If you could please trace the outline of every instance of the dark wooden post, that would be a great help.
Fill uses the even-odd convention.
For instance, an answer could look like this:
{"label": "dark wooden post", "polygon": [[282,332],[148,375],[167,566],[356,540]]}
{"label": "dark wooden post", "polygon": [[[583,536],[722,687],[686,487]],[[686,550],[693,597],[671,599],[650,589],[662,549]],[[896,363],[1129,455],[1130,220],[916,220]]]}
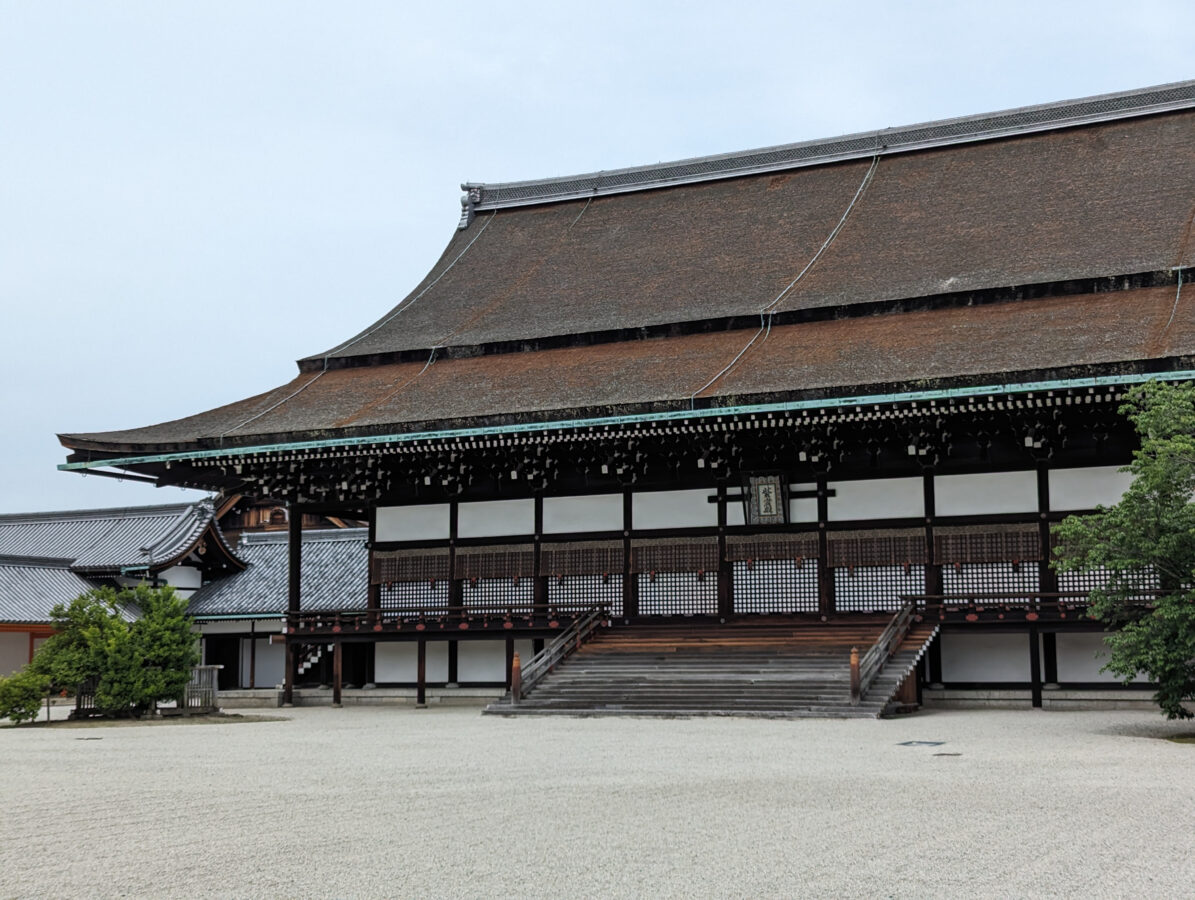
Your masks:
{"label": "dark wooden post", "polygon": [[449,684],[453,686],[458,685],[459,659],[459,642],[451,639],[448,643],[448,652],[447,656],[448,674],[447,679]]}
{"label": "dark wooden post", "polygon": [[374,549],[377,531],[376,526],[377,512],[376,508],[371,508],[369,516],[368,533],[368,544],[369,550],[367,562],[368,576],[367,599],[367,621],[370,628],[379,623],[381,585],[376,582],[373,571]]}
{"label": "dark wooden post", "polygon": [[1030,653],[1030,674],[1032,706],[1037,709],[1043,707],[1042,694],[1042,688],[1039,632],[1036,625],[1031,625],[1029,631]]}
{"label": "dark wooden post", "polygon": [[296,661],[291,637],[293,628],[297,625],[296,619],[301,609],[301,569],[302,547],[302,508],[297,504],[292,504],[288,510],[288,607],[286,653],[286,661],[284,679],[284,704],[289,705],[293,704],[293,692],[296,675]]}
{"label": "dark wooden post", "polygon": [[1047,463],[1039,463],[1037,470],[1037,477],[1039,548],[1040,555],[1039,568],[1039,592],[1053,594],[1058,592],[1058,579],[1057,574],[1050,565],[1051,548],[1050,527],[1049,472]]}
{"label": "dark wooden post", "polygon": [[[934,536],[934,525],[936,517],[936,506],[934,472],[928,468],[923,474],[923,494],[926,550],[926,593],[932,595],[941,595],[943,591],[942,567],[936,556]],[[939,600],[928,601],[926,612],[939,615],[941,604]]]}
{"label": "dark wooden post", "polygon": [[464,607],[464,596],[463,581],[457,576],[456,555],[456,546],[458,533],[459,513],[459,507],[457,501],[451,501],[449,512],[449,591],[448,604],[450,617],[454,614],[460,615],[463,619]]}
{"label": "dark wooden post", "polygon": [[627,489],[623,494],[624,569],[623,576],[623,615],[629,618],[638,616],[638,593],[637,576],[632,572],[631,555],[631,534],[633,526],[632,516],[633,504],[631,491]]}
{"label": "dark wooden post", "polygon": [[728,561],[726,530],[727,524],[727,489],[725,481],[719,481],[717,488],[718,553],[717,592],[719,617],[726,618],[732,616],[734,612],[733,581],[733,564]]}
{"label": "dark wooden post", "polygon": [[505,659],[505,678],[506,686],[509,690],[512,684],[514,662],[515,658],[514,639],[508,638],[505,643],[506,658]]}
{"label": "dark wooden post", "polygon": [[254,690],[255,686],[256,641],[255,630],[255,620],[250,620],[250,649],[249,672],[249,688]]}
{"label": "dark wooden post", "polygon": [[823,617],[832,616],[835,612],[834,569],[829,565],[828,552],[828,480],[825,475],[817,475],[816,480],[818,533],[818,573],[819,611]]}
{"label": "dark wooden post", "polygon": [[852,706],[858,704],[861,698],[861,684],[860,661],[859,652],[857,647],[852,647],[850,653],[850,693]]}
{"label": "dark wooden post", "polygon": [[417,642],[417,684],[416,707],[421,708],[426,707],[426,639],[420,638]]}
{"label": "dark wooden post", "polygon": [[1058,681],[1057,654],[1057,633],[1052,631],[1041,633],[1042,643],[1043,665],[1044,672],[1043,681],[1047,684],[1053,686],[1057,685]]}
{"label": "dark wooden post", "polygon": [[335,640],[333,647],[333,706],[339,708],[342,704],[343,647],[343,642],[340,640]]}
{"label": "dark wooden post", "polygon": [[533,619],[537,624],[548,621],[549,590],[548,575],[542,571],[543,511],[543,495],[537,495],[534,500],[533,592]]}

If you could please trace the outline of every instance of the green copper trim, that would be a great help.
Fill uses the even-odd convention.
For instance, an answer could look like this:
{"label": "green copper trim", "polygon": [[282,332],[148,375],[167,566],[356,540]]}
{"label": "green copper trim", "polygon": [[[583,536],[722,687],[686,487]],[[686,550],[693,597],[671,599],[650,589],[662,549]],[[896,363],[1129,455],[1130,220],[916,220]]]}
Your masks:
{"label": "green copper trim", "polygon": [[275,444],[158,454],[59,464],[57,468],[64,471],[77,471],[95,468],[124,467],[149,463],[252,456],[274,453],[451,439],[635,424],[839,408],[857,406],[945,400],[986,395],[1001,395],[1091,387],[1105,387],[1143,383],[1155,380],[1195,380],[1195,369],[1158,373],[1099,376],[1086,378],[978,386],[884,394],[669,411],[585,419],[577,419],[458,429]]}

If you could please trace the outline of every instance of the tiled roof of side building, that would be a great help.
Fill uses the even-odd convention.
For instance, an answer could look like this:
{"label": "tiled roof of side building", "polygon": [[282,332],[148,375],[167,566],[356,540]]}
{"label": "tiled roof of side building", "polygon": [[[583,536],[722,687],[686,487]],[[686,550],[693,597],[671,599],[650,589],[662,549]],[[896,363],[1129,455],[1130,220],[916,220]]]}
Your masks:
{"label": "tiled roof of side building", "polygon": [[1032,380],[1044,372],[1090,371],[1092,367],[1176,363],[1181,367],[1195,361],[1195,292],[1184,292],[1177,306],[1174,286],[935,309],[776,326],[706,391],[701,388],[745,347],[755,330],[719,332],[439,361],[428,368],[417,362],[330,371],[319,377],[304,375],[273,393],[171,423],[125,432],[63,437],[68,446],[119,452],[171,452],[213,446],[217,434],[223,447],[266,444],[283,439],[415,432],[435,426],[477,425],[505,421],[559,420],[597,409],[606,415],[689,407],[691,402],[714,400],[716,405],[844,394],[863,386],[907,388],[908,384],[999,383],[1020,372]]}
{"label": "tiled roof of side building", "polygon": [[[204,585],[192,595],[187,611],[196,618],[259,614],[265,617],[284,615],[288,604],[288,535],[284,533],[245,533],[237,547],[237,555],[248,564],[244,571]],[[331,610],[364,609],[367,603],[368,575],[367,528],[303,532],[301,594],[302,608],[306,610]]]}
{"label": "tiled roof of side building", "polygon": [[123,568],[159,566],[174,561],[192,548],[214,521],[214,506],[209,500],[194,503],[121,508],[0,515],[0,554],[69,559],[72,570],[82,573],[118,572]]}
{"label": "tiled roof of side building", "polygon": [[[1079,125],[1065,116],[1036,132],[1009,137],[995,132],[984,139],[877,157],[828,162],[780,171],[523,206],[498,206],[455,234],[428,276],[399,305],[355,337],[300,362],[310,372],[350,360],[374,364],[393,358],[427,361],[432,347],[460,355],[533,341],[754,315],[780,297],[776,310],[828,314],[831,309],[878,301],[1154,271],[1195,263],[1195,242],[1185,242],[1195,177],[1195,81],[1181,86],[1182,100],[1146,108],[1152,114]],[[815,256],[849,209],[849,215],[828,249],[789,292],[784,290]]]}
{"label": "tiled roof of side building", "polygon": [[0,623],[50,623],[50,610],[58,603],[66,604],[92,588],[92,584],[70,570],[68,560],[6,555],[0,557]]}

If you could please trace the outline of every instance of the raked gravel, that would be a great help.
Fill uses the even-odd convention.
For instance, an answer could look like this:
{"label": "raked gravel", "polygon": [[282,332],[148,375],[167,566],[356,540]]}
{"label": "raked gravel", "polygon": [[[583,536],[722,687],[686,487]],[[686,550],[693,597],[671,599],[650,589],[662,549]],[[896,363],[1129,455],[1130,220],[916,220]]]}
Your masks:
{"label": "raked gravel", "polygon": [[[370,708],[270,710],[287,721],[142,727],[0,728],[0,897],[911,897],[1195,897],[1195,746],[1157,739],[1194,729],[1147,712],[942,711],[879,721],[483,717],[473,708]],[[942,741],[941,746],[900,746],[904,741]]]}

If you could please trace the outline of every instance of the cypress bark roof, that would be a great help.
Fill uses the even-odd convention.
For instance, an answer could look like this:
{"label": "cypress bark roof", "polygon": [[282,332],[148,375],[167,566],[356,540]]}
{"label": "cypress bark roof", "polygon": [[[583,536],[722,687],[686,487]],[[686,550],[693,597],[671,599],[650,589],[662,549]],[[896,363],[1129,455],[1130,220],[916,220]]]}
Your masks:
{"label": "cypress bark roof", "polygon": [[572,200],[557,180],[520,186],[516,200],[502,201],[502,186],[474,187],[478,216],[453,236],[440,260],[406,299],[367,330],[324,353],[300,361],[300,376],[272,392],[162,425],[116,432],[59,436],[68,448],[105,453],[147,453],[472,425],[851,392],[861,387],[1003,381],[1015,374],[1159,367],[1195,358],[1192,295],[1174,290],[1174,267],[1195,265],[1195,81],[1095,100],[1083,108],[1122,102],[1116,119],[1075,123],[1074,103],[1015,111],[1035,122],[1033,134],[972,133],[965,142],[887,150],[877,136],[878,154],[846,161],[801,160],[788,169],[741,175],[710,157],[711,176],[674,186],[649,181]]}

